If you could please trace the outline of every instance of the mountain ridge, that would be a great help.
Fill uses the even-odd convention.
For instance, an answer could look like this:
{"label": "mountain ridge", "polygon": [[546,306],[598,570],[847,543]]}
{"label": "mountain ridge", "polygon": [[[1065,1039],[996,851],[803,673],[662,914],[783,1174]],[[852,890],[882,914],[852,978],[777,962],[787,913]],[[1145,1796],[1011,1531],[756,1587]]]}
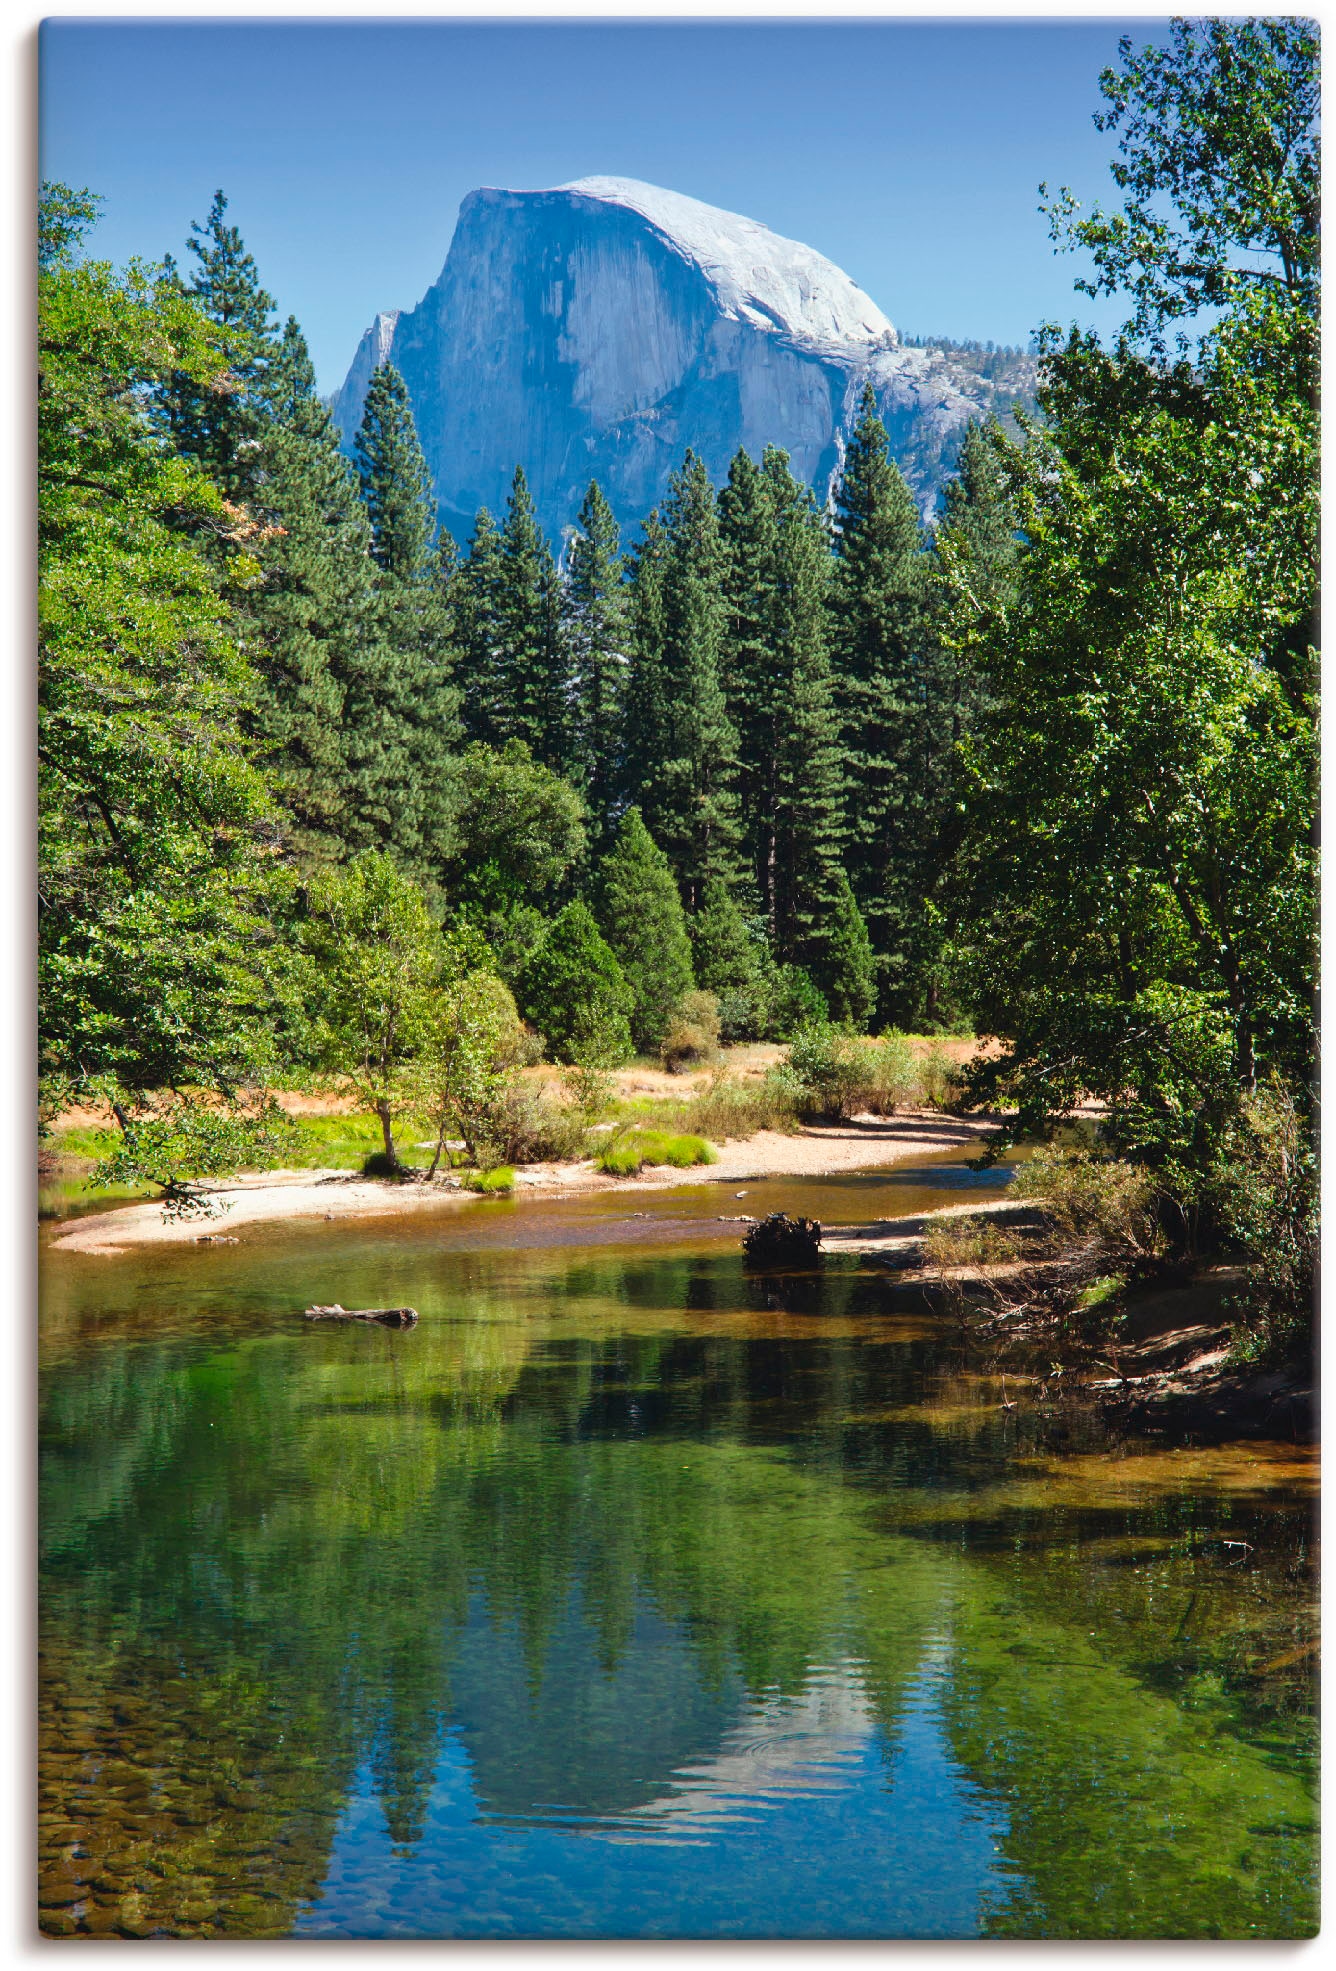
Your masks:
{"label": "mountain ridge", "polygon": [[445,525],[465,535],[479,507],[501,508],[517,463],[524,466],[541,522],[555,540],[569,531],[590,479],[597,478],[624,527],[644,519],[689,446],[720,482],[735,451],[778,444],[823,501],[837,475],[865,384],[871,384],[895,454],[926,515],[930,513],[969,422],[1010,408],[999,387],[943,344],[905,343],[881,308],[827,257],[752,220],[639,180],[596,176],[537,191],[479,187],[464,198],[442,272],[415,308],[380,312],[363,338],[330,408],[349,448],[375,364],[391,359],[404,376]]}

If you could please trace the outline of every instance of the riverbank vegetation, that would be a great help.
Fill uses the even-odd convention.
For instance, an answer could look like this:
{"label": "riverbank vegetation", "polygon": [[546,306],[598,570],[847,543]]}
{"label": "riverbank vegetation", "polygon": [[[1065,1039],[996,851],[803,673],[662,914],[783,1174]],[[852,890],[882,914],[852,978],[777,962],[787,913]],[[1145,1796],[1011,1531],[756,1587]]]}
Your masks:
{"label": "riverbank vegetation", "polygon": [[[1177,22],[1166,47],[1123,51],[1102,82],[1121,209],[1082,215],[1065,192],[1048,202],[1055,237],[1086,252],[1090,292],[1125,295],[1130,317],[1116,339],[1041,329],[1039,415],[967,433],[941,512],[924,525],[868,394],[825,509],[774,448],[734,459],[722,486],[688,453],[660,510],[618,518],[594,485],[558,558],[537,527],[523,475],[462,548],[441,531],[403,380],[382,367],[346,447],[319,398],[300,326],[276,312],[221,194],[177,262],[114,269],[84,253],[97,199],[46,186],[41,219],[41,1066],[44,1115],[93,1102],[116,1119],[99,1178],[155,1182],[178,1209],[210,1173],[316,1152],[269,1099],[273,1088],[319,1079],[373,1120],[336,1138],[390,1176],[593,1154],[596,1131],[719,1138],[811,1119],[948,1101],[1001,1118],[1004,1138],[1041,1137],[1093,1102],[1105,1118],[1083,1161],[1052,1162],[1048,1208],[1111,1278],[1107,1201],[1142,1197],[1155,1265],[1241,1253],[1240,1346],[1284,1351],[1306,1332],[1316,1230],[1313,1087],[1317,258],[1316,32],[1306,21]],[[677,1067],[709,1066],[720,1047],[764,1039],[789,1050],[760,1084],[722,1074],[650,1115],[619,1112],[605,1077],[637,1051]],[[986,1037],[957,1080],[897,1037],[905,1026]],[[567,1070],[560,1096],[523,1077],[542,1058]]]}

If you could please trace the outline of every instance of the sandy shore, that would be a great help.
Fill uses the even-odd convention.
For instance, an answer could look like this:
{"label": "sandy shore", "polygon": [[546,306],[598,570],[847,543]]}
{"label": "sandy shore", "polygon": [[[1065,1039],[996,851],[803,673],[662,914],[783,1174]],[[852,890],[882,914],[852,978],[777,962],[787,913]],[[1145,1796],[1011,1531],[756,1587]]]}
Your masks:
{"label": "sandy shore", "polygon": [[[726,1183],[772,1176],[818,1176],[878,1167],[967,1147],[987,1137],[993,1125],[924,1111],[883,1118],[864,1116],[829,1125],[805,1127],[793,1135],[764,1131],[742,1141],[718,1146],[718,1163],[686,1169],[652,1168],[633,1178],[614,1178],[597,1171],[592,1163],[527,1165],[516,1172],[516,1193],[542,1192],[554,1196],[596,1191],[664,1189],[685,1184]],[[78,1219],[54,1234],[49,1245],[69,1253],[110,1254],[141,1246],[237,1239],[249,1226],[291,1219],[342,1219],[460,1208],[477,1200],[452,1182],[399,1185],[326,1171],[276,1172],[239,1178],[214,1192],[222,1211],[211,1220],[166,1220],[158,1203],[134,1205]],[[872,1242],[862,1246],[831,1234],[832,1249],[873,1251],[891,1227],[855,1228]]]}

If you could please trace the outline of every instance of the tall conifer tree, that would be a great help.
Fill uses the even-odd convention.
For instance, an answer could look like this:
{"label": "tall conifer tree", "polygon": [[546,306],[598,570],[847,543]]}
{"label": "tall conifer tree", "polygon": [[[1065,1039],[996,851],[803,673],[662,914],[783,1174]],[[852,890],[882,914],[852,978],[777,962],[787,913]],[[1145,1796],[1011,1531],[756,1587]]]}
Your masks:
{"label": "tall conifer tree", "polygon": [[355,790],[347,770],[343,707],[349,686],[379,634],[367,522],[349,464],[339,450],[339,436],[316,392],[314,371],[301,331],[290,317],[266,381],[267,422],[262,431],[262,477],[253,502],[269,533],[261,558],[264,581],[238,598],[253,620],[259,687],[252,702],[252,727],[291,819],[293,844],[306,854],[329,860],[362,843]]}
{"label": "tall conifer tree", "polygon": [[592,481],[580,510],[576,534],[568,550],[564,594],[564,628],[572,675],[574,718],[572,776],[588,802],[597,836],[605,840],[611,830],[621,767],[620,751],[627,684],[630,625],[625,571],[617,522],[597,483]]}
{"label": "tall conifer tree", "polygon": [[409,865],[427,873],[443,859],[448,843],[452,764],[460,745],[459,695],[453,681],[456,656],[449,584],[432,552],[436,530],[436,507],[406,388],[397,371],[387,363],[374,373],[353,450],[371,531],[379,612],[378,665],[365,664],[359,688],[349,692],[348,713],[361,724],[369,782],[369,811],[384,839]]}
{"label": "tall conifer tree", "polygon": [[744,451],[737,454],[720,501],[724,539],[728,548],[726,583],[729,617],[726,699],[738,735],[739,779],[745,854],[774,948],[783,960],[801,960],[819,973],[838,886],[840,831],[838,729],[827,643],[826,595],[830,561],[827,528],[808,488],[792,478],[786,453],[769,446],[759,470]]}
{"label": "tall conifer tree", "polygon": [[661,521],[662,533],[639,559],[636,577],[647,585],[637,605],[635,710],[644,709],[647,721],[632,758],[634,796],[642,806],[649,829],[666,852],[688,907],[694,909],[709,875],[735,876],[738,868],[737,744],[721,684],[726,605],[723,590],[725,558],[714,491],[702,461],[689,451],[681,470],[673,476]]}
{"label": "tall conifer tree", "polygon": [[629,657],[621,750],[620,797],[636,802],[656,820],[658,811],[649,797],[652,781],[669,745],[669,705],[665,670],[666,630],[664,611],[664,570],[668,541],[659,508],[652,509],[630,554],[628,591]]}
{"label": "tall conifer tree", "polygon": [[502,600],[503,569],[500,532],[488,508],[477,512],[473,535],[459,569],[459,631],[462,655],[461,673],[465,727],[469,739],[494,746],[504,745],[507,735],[507,680],[504,663]]}
{"label": "tall conifer tree", "polygon": [[930,605],[930,559],[914,498],[892,458],[869,386],[851,439],[836,497],[836,564],[831,596],[832,642],[839,695],[845,768],[845,864],[880,966],[882,1017],[904,1017],[914,991],[930,876],[925,866],[939,816],[933,774],[944,749],[940,681]]}
{"label": "tall conifer tree", "polygon": [[559,579],[551,551],[537,518],[523,469],[516,467],[500,542],[499,623],[502,664],[502,738],[520,738],[538,761],[564,774],[571,764],[571,698],[569,668],[561,618]]}
{"label": "tall conifer tree", "polygon": [[388,362],[374,370],[353,448],[361,489],[372,528],[374,558],[381,569],[404,582],[416,582],[425,575],[436,528],[435,507],[430,476],[417,434],[407,389],[401,374]]}
{"label": "tall conifer tree", "polygon": [[192,222],[187,248],[196,263],[187,282],[170,254],[164,264],[220,331],[220,347],[227,360],[228,387],[210,387],[180,372],[172,377],[164,394],[166,418],[176,449],[197,461],[228,498],[245,504],[254,496],[260,471],[259,440],[266,417],[265,392],[267,373],[278,347],[273,322],[274,300],[260,285],[257,267],[238,230],[226,220],[228,199],[218,190],[205,223]]}

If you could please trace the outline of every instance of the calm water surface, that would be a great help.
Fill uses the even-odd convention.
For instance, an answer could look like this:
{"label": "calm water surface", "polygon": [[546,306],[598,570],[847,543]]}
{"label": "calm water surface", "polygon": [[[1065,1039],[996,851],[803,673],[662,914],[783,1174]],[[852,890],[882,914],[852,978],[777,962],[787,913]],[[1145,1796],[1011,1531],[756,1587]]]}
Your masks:
{"label": "calm water surface", "polygon": [[[387,1937],[518,1936],[1293,1937],[1314,1928],[1312,1462],[1292,1443],[1181,1451],[1108,1440],[1091,1418],[1020,1393],[914,1294],[847,1258],[809,1279],[749,1280],[726,1214],[786,1208],[845,1223],[902,1215],[1000,1184],[952,1159],[932,1170],[477,1205],[408,1222],[246,1228],[243,1244],[103,1257],[48,1252],[43,1278],[42,1927],[54,1935]],[[307,1303],[416,1304],[421,1323],[404,1334],[304,1323]]]}

